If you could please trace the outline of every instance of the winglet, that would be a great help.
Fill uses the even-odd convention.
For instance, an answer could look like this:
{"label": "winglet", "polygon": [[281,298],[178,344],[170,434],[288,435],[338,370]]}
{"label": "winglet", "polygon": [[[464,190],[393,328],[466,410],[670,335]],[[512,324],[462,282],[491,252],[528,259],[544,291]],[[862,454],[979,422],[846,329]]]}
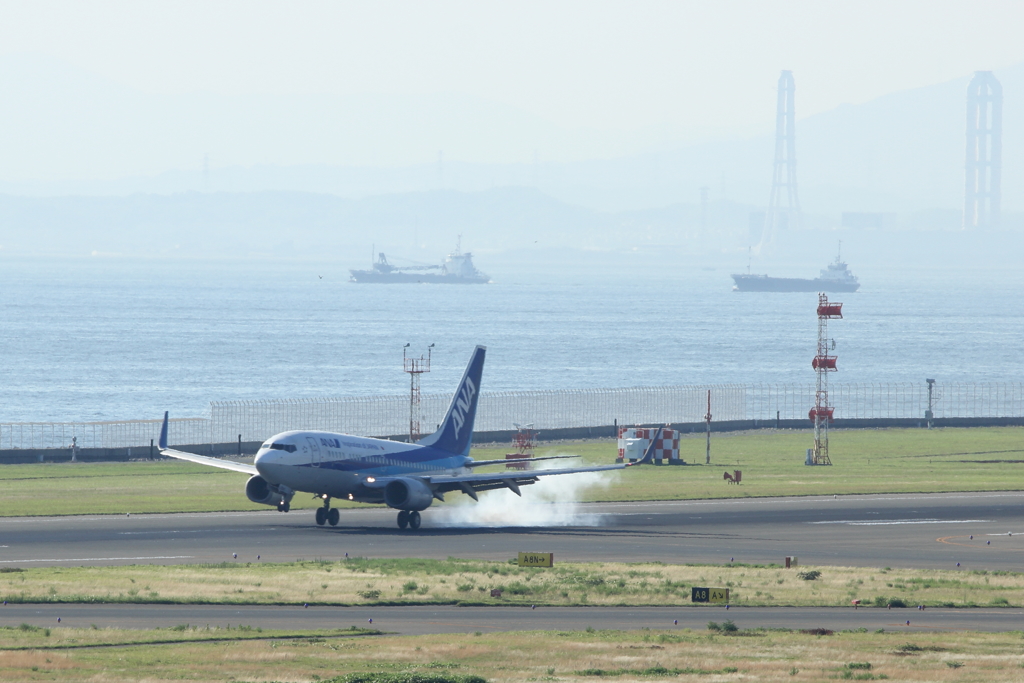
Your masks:
{"label": "winglet", "polygon": [[161,450],[167,449],[168,439],[168,431],[169,411],[165,411],[158,444]]}
{"label": "winglet", "polygon": [[627,464],[627,466],[631,466],[647,464],[651,464],[653,461],[654,453],[657,443],[661,438],[664,428],[665,427],[659,427],[659,428],[642,458],[636,462]]}

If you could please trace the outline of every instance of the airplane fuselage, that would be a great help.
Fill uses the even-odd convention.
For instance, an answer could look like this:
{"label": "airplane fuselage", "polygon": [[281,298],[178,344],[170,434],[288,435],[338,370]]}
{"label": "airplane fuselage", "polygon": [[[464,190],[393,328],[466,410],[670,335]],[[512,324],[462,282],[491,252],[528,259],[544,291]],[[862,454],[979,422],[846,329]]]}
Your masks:
{"label": "airplane fuselage", "polygon": [[440,475],[456,476],[470,472],[464,465],[470,458],[426,446],[330,432],[310,431],[291,431],[278,434],[263,443],[256,455],[254,464],[261,477],[275,487],[361,502],[384,503],[384,490],[377,482],[378,478],[389,477]]}

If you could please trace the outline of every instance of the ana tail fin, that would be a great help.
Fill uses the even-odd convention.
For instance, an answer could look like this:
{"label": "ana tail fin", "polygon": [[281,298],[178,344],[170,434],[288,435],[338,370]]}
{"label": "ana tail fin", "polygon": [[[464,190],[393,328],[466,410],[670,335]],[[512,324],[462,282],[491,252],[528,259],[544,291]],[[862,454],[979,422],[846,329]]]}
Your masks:
{"label": "ana tail fin", "polygon": [[471,448],[472,435],[479,395],[482,372],[486,350],[485,346],[477,346],[459,384],[443,421],[436,432],[419,440],[419,444],[436,448],[451,453],[468,456]]}
{"label": "ana tail fin", "polygon": [[161,450],[167,449],[168,437],[168,431],[169,411],[165,411],[165,413],[160,433],[158,445]]}

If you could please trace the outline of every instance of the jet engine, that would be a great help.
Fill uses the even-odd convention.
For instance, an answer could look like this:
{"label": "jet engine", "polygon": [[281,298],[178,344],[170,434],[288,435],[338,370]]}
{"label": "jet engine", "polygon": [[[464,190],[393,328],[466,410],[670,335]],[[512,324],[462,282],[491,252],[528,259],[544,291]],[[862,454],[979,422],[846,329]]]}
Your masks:
{"label": "jet engine", "polygon": [[433,492],[426,484],[419,480],[408,478],[402,478],[391,481],[387,484],[384,491],[385,502],[388,506],[396,509],[421,511],[430,506],[433,500]]}
{"label": "jet engine", "polygon": [[250,501],[255,503],[273,506],[281,505],[284,501],[284,497],[264,479],[259,475],[253,475],[247,482],[245,488],[245,492]]}

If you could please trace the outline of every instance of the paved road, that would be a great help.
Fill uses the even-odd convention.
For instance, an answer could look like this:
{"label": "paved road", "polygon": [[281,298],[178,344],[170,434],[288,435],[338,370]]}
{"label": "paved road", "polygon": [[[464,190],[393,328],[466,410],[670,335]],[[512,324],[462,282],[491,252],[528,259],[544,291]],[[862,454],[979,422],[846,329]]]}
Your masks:
{"label": "paved road", "polygon": [[24,622],[38,626],[58,627],[57,618],[61,618],[60,626],[86,628],[94,624],[99,627],[142,628],[169,627],[181,624],[220,626],[237,625],[281,629],[347,628],[352,625],[372,627],[405,635],[533,630],[636,629],[706,629],[708,622],[730,619],[740,628],[768,627],[802,629],[824,628],[834,630],[865,628],[907,632],[946,630],[1005,631],[1019,629],[1024,621],[1024,609],[976,609],[972,610],[926,609],[778,608],[670,607],[627,608],[581,607],[540,607],[536,609],[500,607],[308,607],[248,607],[136,605],[9,605],[0,607],[0,626],[16,626]]}
{"label": "paved road", "polygon": [[20,518],[0,518],[0,566],[160,564],[232,561],[235,552],[239,561],[281,561],[316,558],[336,559],[345,555],[375,557],[461,557],[505,560],[524,550],[556,553],[556,559],[714,563],[728,562],[781,563],[786,555],[799,556],[801,564],[946,568],[1021,570],[1024,560],[1024,492],[917,495],[919,494],[578,505],[574,510],[539,508],[502,513],[512,525],[526,513],[538,524],[541,516],[568,526],[468,526],[443,509],[428,509],[419,532],[401,531],[394,526],[394,511],[373,508],[342,510],[342,524],[335,528],[314,526],[312,511],[202,514]]}

